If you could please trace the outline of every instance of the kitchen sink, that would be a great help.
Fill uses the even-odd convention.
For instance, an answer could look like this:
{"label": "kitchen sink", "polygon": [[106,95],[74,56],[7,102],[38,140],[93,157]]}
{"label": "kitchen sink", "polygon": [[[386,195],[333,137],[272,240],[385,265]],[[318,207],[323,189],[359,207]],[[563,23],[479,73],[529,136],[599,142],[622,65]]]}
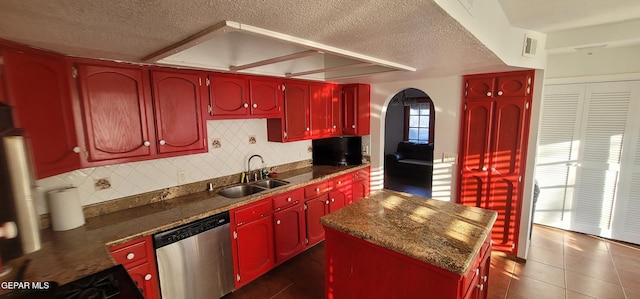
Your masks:
{"label": "kitchen sink", "polygon": [[261,180],[254,183],[252,184],[265,188],[270,189],[282,186],[289,184],[289,182],[280,180],[270,179],[263,179],[265,180]]}
{"label": "kitchen sink", "polygon": [[230,198],[238,198],[250,195],[289,184],[289,182],[280,180],[270,179],[265,179],[260,181],[227,187],[219,191],[218,194],[225,197]]}

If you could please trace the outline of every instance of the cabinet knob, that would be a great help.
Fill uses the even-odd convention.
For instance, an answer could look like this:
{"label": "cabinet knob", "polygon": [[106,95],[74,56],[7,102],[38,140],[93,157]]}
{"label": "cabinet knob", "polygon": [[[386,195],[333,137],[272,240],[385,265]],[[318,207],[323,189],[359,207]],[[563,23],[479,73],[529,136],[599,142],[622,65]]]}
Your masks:
{"label": "cabinet knob", "polygon": [[338,127],[335,125],[333,125],[333,129],[336,129]]}
{"label": "cabinet knob", "polygon": [[288,200],[286,201],[291,202],[292,200],[292,198],[290,197],[286,199]]}
{"label": "cabinet knob", "polygon": [[492,173],[493,172],[496,172],[496,168],[491,168]]}
{"label": "cabinet knob", "polygon": [[482,171],[486,172],[487,171],[487,167],[482,167]]}
{"label": "cabinet knob", "polygon": [[488,280],[488,277],[489,276],[486,275],[482,276],[482,279],[485,284]]}
{"label": "cabinet knob", "polygon": [[306,131],[310,131],[310,128],[308,127],[307,126]]}
{"label": "cabinet knob", "polygon": [[80,147],[76,146],[72,149],[74,153],[80,153],[81,151]]}
{"label": "cabinet knob", "polygon": [[315,189],[316,192],[319,192],[320,190],[319,186],[318,188]]}
{"label": "cabinet knob", "polygon": [[486,96],[487,94],[487,97],[491,97],[492,96],[492,92],[488,91],[490,92],[487,92]]}
{"label": "cabinet knob", "polygon": [[278,220],[276,222],[277,225],[281,224],[281,222],[282,221]]}
{"label": "cabinet knob", "polygon": [[327,206],[329,203],[328,199],[325,203]]}
{"label": "cabinet knob", "polygon": [[355,123],[354,125],[351,126],[354,130],[356,127]]}
{"label": "cabinet knob", "polygon": [[166,143],[166,141],[164,140],[160,140],[159,143],[161,145],[165,145]]}
{"label": "cabinet knob", "polygon": [[478,289],[481,291],[483,291],[484,287],[483,288],[483,284],[478,284]]}
{"label": "cabinet knob", "polygon": [[128,253],[126,256],[127,261],[128,260],[131,260],[135,258],[135,254],[133,253]]}
{"label": "cabinet knob", "polygon": [[149,141],[145,141],[144,140],[143,145],[148,147],[149,145],[150,147],[150,142]]}
{"label": "cabinet knob", "polygon": [[144,280],[147,281],[151,280],[152,276],[151,274],[147,274],[144,276]]}
{"label": "cabinet knob", "polygon": [[331,198],[331,202],[335,202],[335,199],[333,198]]}
{"label": "cabinet knob", "polygon": [[252,106],[253,108],[257,108],[258,106],[255,102]]}
{"label": "cabinet knob", "polygon": [[243,106],[244,108],[248,108],[249,104],[248,106],[248,103],[244,103]]}
{"label": "cabinet knob", "polygon": [[498,96],[502,96],[503,94],[503,92],[502,91],[498,91],[497,95],[498,93]]}
{"label": "cabinet knob", "polygon": [[337,181],[337,184],[340,185],[343,183],[341,181]]}

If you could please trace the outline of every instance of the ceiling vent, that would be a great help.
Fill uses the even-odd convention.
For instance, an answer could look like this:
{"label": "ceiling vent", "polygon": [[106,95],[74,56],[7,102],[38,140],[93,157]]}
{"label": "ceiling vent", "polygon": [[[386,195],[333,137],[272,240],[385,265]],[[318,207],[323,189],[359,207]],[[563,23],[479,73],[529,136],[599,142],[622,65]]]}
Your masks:
{"label": "ceiling vent", "polygon": [[527,57],[535,58],[536,56],[538,41],[537,39],[532,37],[527,34],[525,34],[525,36],[523,46],[522,56]]}

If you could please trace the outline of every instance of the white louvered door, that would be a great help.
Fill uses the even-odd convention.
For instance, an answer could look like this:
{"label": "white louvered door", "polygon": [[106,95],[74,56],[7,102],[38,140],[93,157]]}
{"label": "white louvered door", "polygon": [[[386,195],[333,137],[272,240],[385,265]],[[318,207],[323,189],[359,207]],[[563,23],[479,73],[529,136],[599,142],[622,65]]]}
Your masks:
{"label": "white louvered door", "polygon": [[536,175],[541,191],[536,208],[534,222],[552,226],[636,243],[640,243],[640,154],[640,132],[637,112],[640,107],[638,90],[640,82],[636,81],[611,82],[546,86],[542,110],[536,169]]}
{"label": "white louvered door", "polygon": [[536,210],[534,216],[535,223],[542,224],[565,229],[569,229],[572,215],[571,211],[576,169],[577,164],[581,115],[585,89],[583,84],[545,86],[540,123],[535,175],[541,192],[536,204]]}

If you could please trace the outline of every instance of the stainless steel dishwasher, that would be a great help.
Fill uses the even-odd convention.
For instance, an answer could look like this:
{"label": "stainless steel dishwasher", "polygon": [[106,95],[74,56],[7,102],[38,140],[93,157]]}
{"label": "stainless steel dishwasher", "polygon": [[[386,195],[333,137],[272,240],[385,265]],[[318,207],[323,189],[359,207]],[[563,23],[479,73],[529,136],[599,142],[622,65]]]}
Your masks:
{"label": "stainless steel dishwasher", "polygon": [[219,214],[165,231],[154,235],[154,245],[156,253],[162,299],[188,299],[219,298],[233,291],[234,286],[233,273],[233,261],[231,249],[231,238],[228,212]]}

